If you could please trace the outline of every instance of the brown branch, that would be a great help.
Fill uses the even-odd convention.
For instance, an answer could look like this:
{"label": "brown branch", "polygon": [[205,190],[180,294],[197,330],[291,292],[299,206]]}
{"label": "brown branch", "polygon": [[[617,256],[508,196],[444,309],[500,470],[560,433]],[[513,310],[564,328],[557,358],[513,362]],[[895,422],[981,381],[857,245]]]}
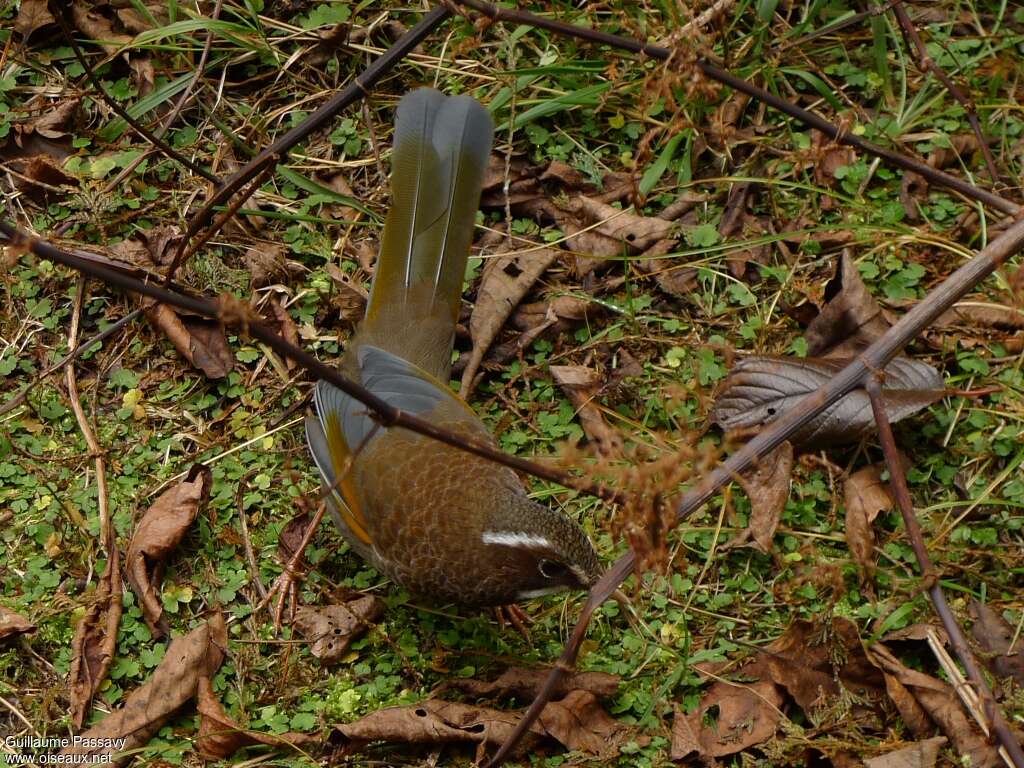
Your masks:
{"label": "brown branch", "polygon": [[[861,388],[874,371],[882,370],[907,344],[1008,259],[1024,246],[1024,217],[1007,229],[973,258],[958,269],[822,388],[808,395],[766,427],[749,442],[706,476],[678,502],[676,509],[676,522],[683,522],[737,475],[760,461],[824,410],[854,389]],[[486,768],[494,768],[502,763],[539,715],[545,703],[544,693],[553,691],[573,668],[592,613],[601,604],[606,601],[632,572],[635,566],[635,553],[630,551],[618,559],[591,591],[580,617],[555,669],[551,673],[542,690],[508,739],[488,764]]]}
{"label": "brown branch", "polygon": [[[829,122],[823,118],[783,99],[708,62],[698,60],[697,65],[705,76],[756,99],[828,136],[836,142],[848,145],[881,159],[893,166],[919,174],[933,184],[950,189],[1003,213],[1013,215],[1020,210],[1020,205],[905,155],[869,142]],[[459,5],[474,9],[495,21],[506,21],[534,26],[559,34],[614,47],[665,61],[671,57],[671,51],[664,47],[645,43],[632,39],[535,15],[529,12],[498,7],[484,0],[450,0]]]}
{"label": "brown branch", "polygon": [[405,428],[465,451],[511,468],[611,502],[621,503],[624,499],[616,491],[562,471],[505,453],[489,443],[469,439],[397,408],[341,374],[338,370],[321,362],[314,356],[287,341],[268,328],[259,316],[236,298],[228,296],[217,301],[181,294],[106,267],[75,254],[64,251],[40,238],[30,236],[5,220],[0,220],[0,232],[6,236],[12,248],[29,250],[37,255],[72,268],[122,290],[152,298],[162,303],[236,327],[262,342],[279,355],[294,360],[317,378],[326,380],[365,405],[382,426]]}
{"label": "brown branch", "polygon": [[[118,630],[123,610],[121,577],[116,537],[110,512],[104,455],[81,405],[75,373],[74,362],[66,367],[66,380],[70,404],[95,466],[100,539],[101,545],[107,556],[106,568],[100,580],[97,599],[78,623],[72,645],[73,655],[69,677],[72,717],[76,728],[82,725],[93,695],[108,672],[115,655]],[[85,289],[85,276],[79,279],[72,315],[68,345],[75,346],[78,337],[80,317]],[[105,615],[98,649],[85,647],[96,635],[98,621],[105,611]]]}
{"label": "brown branch", "polygon": [[[291,129],[242,167],[220,187],[190,221],[175,258],[175,265],[179,262],[190,241],[211,219],[215,208],[237,193],[247,182],[268,167],[274,167],[285,159],[292,147],[326,125],[340,112],[359,99],[367,95],[372,87],[398,62],[417,46],[451,14],[446,7],[436,7],[427,14],[339,93],[326,102],[299,125]],[[219,227],[214,226],[210,235],[214,234]],[[167,274],[173,278],[173,272]]]}
{"label": "brown branch", "polygon": [[917,56],[916,64],[922,72],[931,72],[941,83],[966,112],[967,118],[982,151],[991,180],[996,183],[999,178],[994,158],[982,131],[973,100],[960,89],[949,76],[928,54],[926,46],[917,29],[903,5],[901,0],[892,0],[892,7],[906,42],[916,50]]}
{"label": "brown branch", "polygon": [[135,119],[106,93],[87,58],[76,41],[67,16],[68,8],[65,2],[59,1],[51,4],[57,8],[56,18],[66,39],[71,47],[76,58],[84,70],[88,80],[104,102],[136,132],[166,155],[216,185],[221,185],[221,179],[182,155]]}
{"label": "brown branch", "polygon": [[899,453],[882,398],[882,389],[879,379],[885,374],[876,374],[867,379],[865,388],[869,396],[883,452],[890,477],[889,483],[899,507],[910,542],[921,571],[921,576],[927,592],[948,636],[953,650],[963,667],[979,698],[982,710],[997,738],[1015,768],[1024,768],[1024,752],[1002,715],[996,702],[943,593],[936,571],[928,553],[921,527],[914,510],[904,471],[899,458]]}

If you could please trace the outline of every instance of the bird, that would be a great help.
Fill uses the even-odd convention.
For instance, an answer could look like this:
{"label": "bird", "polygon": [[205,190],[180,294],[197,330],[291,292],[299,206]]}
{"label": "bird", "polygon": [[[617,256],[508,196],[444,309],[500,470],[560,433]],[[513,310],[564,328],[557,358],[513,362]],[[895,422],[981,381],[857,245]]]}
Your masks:
{"label": "bird", "polygon": [[[602,574],[599,559],[587,534],[565,512],[532,501],[519,477],[507,467],[400,427],[380,427],[364,404],[321,379],[314,385],[314,412],[305,419],[306,441],[327,491],[326,500],[337,527],[356,553],[402,588],[438,603],[483,607],[509,605],[559,591],[590,588]],[[341,372],[393,406],[469,439],[497,445],[480,418],[448,385],[463,284],[493,132],[490,114],[470,96],[446,96],[431,88],[421,88],[403,95],[396,110],[391,167],[391,198],[365,314],[342,354]]]}

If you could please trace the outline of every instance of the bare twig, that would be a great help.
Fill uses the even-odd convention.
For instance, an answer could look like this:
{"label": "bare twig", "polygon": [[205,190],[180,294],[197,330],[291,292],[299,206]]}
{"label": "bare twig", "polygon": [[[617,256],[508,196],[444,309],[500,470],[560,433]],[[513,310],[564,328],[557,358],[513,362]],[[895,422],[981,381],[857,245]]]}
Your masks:
{"label": "bare twig", "polygon": [[182,155],[135,119],[106,93],[87,58],[76,41],[67,16],[68,8],[67,3],[57,2],[53,4],[57,10],[56,18],[76,58],[83,68],[91,84],[104,102],[136,132],[166,155],[216,185],[220,185],[221,179]]}
{"label": "bare twig", "polygon": [[285,340],[267,327],[258,315],[232,297],[214,302],[204,298],[180,294],[101,265],[95,261],[64,251],[41,239],[28,235],[8,222],[0,220],[0,230],[15,248],[26,248],[36,254],[79,271],[120,289],[152,298],[160,302],[237,327],[265,344],[280,355],[294,360],[317,378],[326,380],[367,406],[383,427],[402,427],[511,468],[612,502],[622,502],[622,496],[612,489],[593,483],[564,471],[505,453],[487,442],[471,440],[399,409],[342,375],[337,369],[320,362],[317,358]]}
{"label": "bare twig", "polygon": [[[933,184],[945,187],[1006,214],[1016,214],[1020,209],[1019,205],[1000,196],[971,184],[910,157],[874,144],[838,126],[708,62],[698,60],[697,65],[704,76],[750,96],[787,115],[825,134],[835,141],[858,149],[879,158],[893,166],[918,173]],[[450,0],[458,5],[473,9],[496,21],[506,21],[538,27],[552,32],[622,49],[664,61],[670,59],[671,51],[667,48],[616,35],[547,18],[523,11],[499,7],[483,0]]]}
{"label": "bare twig", "polygon": [[902,0],[892,0],[892,7],[906,42],[916,50],[917,57],[916,63],[921,72],[930,72],[940,81],[954,99],[962,106],[984,156],[990,178],[995,183],[999,178],[995,161],[981,128],[973,99],[968,96],[931,57],[921,36],[902,3]]}
{"label": "bare twig", "polygon": [[[119,625],[123,609],[121,578],[115,532],[110,514],[104,455],[81,405],[73,362],[66,367],[66,379],[70,404],[95,465],[100,537],[101,545],[107,556],[106,569],[99,582],[99,599],[91,605],[77,626],[72,647],[77,651],[73,656],[69,678],[76,695],[72,695],[72,719],[77,728],[81,726],[93,694],[108,671],[114,658]],[[85,276],[79,279],[72,316],[68,345],[75,346],[78,337],[79,323],[85,289]],[[99,654],[85,652],[87,637],[94,629],[98,619],[105,611],[105,620]]]}
{"label": "bare twig", "polygon": [[919,565],[926,590],[949,638],[951,647],[962,665],[981,703],[981,709],[1001,745],[1016,768],[1024,768],[1024,751],[1006,723],[940,586],[938,575],[929,556],[920,524],[914,512],[911,497],[889,420],[884,407],[880,377],[885,374],[875,374],[867,379],[865,388],[869,396],[890,479],[889,483],[899,507],[909,539]]}

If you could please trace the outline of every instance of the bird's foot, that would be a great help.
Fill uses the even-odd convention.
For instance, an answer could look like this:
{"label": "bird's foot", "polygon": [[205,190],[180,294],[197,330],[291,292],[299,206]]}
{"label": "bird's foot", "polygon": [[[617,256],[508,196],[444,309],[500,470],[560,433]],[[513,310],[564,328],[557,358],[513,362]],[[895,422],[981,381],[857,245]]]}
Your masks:
{"label": "bird's foot", "polygon": [[289,624],[294,617],[298,601],[298,585],[305,576],[304,566],[305,562],[304,553],[321,522],[327,506],[321,503],[306,529],[298,545],[287,562],[282,564],[283,571],[273,584],[265,597],[259,603],[257,610],[264,608],[277,595],[274,611],[274,622],[275,632],[280,630],[286,602],[288,606]]}
{"label": "bird's foot", "polygon": [[495,616],[502,631],[510,624],[521,635],[528,641],[532,640],[528,627],[532,622],[531,618],[522,608],[515,604],[508,604],[494,608]]}

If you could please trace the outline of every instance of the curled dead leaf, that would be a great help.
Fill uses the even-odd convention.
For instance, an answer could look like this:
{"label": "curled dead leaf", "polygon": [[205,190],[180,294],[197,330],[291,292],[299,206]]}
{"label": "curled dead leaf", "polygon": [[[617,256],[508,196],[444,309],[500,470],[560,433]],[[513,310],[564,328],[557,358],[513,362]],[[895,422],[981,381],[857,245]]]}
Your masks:
{"label": "curled dead leaf", "polygon": [[874,572],[875,564],[875,536],[873,530],[873,522],[880,513],[890,511],[896,507],[888,481],[881,478],[885,467],[884,462],[864,467],[850,475],[844,483],[845,503],[845,535],[848,547],[861,570],[863,580],[869,580]]}
{"label": "curled dead leaf", "polygon": [[575,409],[587,438],[595,444],[601,456],[612,457],[621,455],[623,444],[622,437],[609,426],[595,400],[603,384],[601,374],[585,366],[560,366],[552,365],[549,369],[553,379],[564,391]]}
{"label": "curled dead leaf", "polygon": [[988,605],[972,599],[970,605],[970,613],[974,623],[971,629],[972,636],[984,653],[980,655],[987,667],[998,677],[1014,679],[1019,685],[1024,685],[1024,650],[1015,630],[1002,616]]}
{"label": "curled dead leaf", "polygon": [[76,729],[81,728],[91,705],[93,695],[106,677],[114,658],[118,632],[123,611],[121,570],[119,553],[116,546],[111,552],[102,576],[83,616],[76,627],[72,643],[72,657],[68,685],[71,721]]}
{"label": "curled dead leaf", "polygon": [[168,629],[164,615],[160,589],[165,562],[188,531],[208,497],[212,484],[212,474],[207,466],[196,464],[190,468],[187,478],[166,491],[153,503],[140,520],[129,545],[126,562],[127,578],[138,598],[146,622],[155,638],[165,637]]}
{"label": "curled dead leaf", "polygon": [[760,462],[754,469],[740,474],[738,480],[751,503],[751,515],[747,526],[744,531],[726,544],[724,548],[733,548],[748,544],[765,553],[770,552],[774,535],[789,497],[793,459],[793,446],[787,441]]}
{"label": "curled dead leaf", "polygon": [[865,768],[931,768],[935,765],[940,750],[948,742],[945,737],[939,736],[920,741],[877,757],[869,758],[864,761]]}
{"label": "curled dead leaf", "polygon": [[35,632],[36,626],[19,614],[0,605],[0,642],[23,634]]}
{"label": "curled dead leaf", "polygon": [[383,616],[384,604],[373,596],[359,595],[355,599],[339,604],[316,607],[300,605],[295,614],[294,625],[310,645],[311,653],[325,664],[338,663],[343,659],[353,641],[363,634],[369,626]]}
{"label": "curled dead leaf", "polygon": [[250,283],[253,288],[259,288],[285,281],[288,276],[284,248],[281,244],[269,243],[262,243],[249,248],[244,255],[243,259],[250,274]]}
{"label": "curled dead leaf", "polygon": [[56,23],[56,18],[49,12],[47,0],[22,0],[19,7],[14,23],[14,28],[23,38],[27,38],[35,31],[46,26]]}
{"label": "curled dead leaf", "polygon": [[547,248],[523,250],[521,242],[517,240],[514,245],[504,244],[485,264],[469,325],[473,342],[472,353],[463,372],[460,393],[464,399],[472,389],[474,379],[486,353],[509,317],[522,299],[559,255],[557,251]]}
{"label": "curled dead leaf", "polygon": [[[101,721],[80,735],[85,741],[60,751],[70,763],[73,758],[83,764],[88,762],[120,765],[133,757],[133,753],[148,742],[177,710],[196,696],[200,679],[213,677],[223,661],[227,646],[227,632],[222,614],[216,613],[204,624],[186,635],[174,638],[168,646],[163,659],[147,681],[128,695],[122,707],[113,711]],[[109,745],[121,740],[123,744],[118,748]]]}

